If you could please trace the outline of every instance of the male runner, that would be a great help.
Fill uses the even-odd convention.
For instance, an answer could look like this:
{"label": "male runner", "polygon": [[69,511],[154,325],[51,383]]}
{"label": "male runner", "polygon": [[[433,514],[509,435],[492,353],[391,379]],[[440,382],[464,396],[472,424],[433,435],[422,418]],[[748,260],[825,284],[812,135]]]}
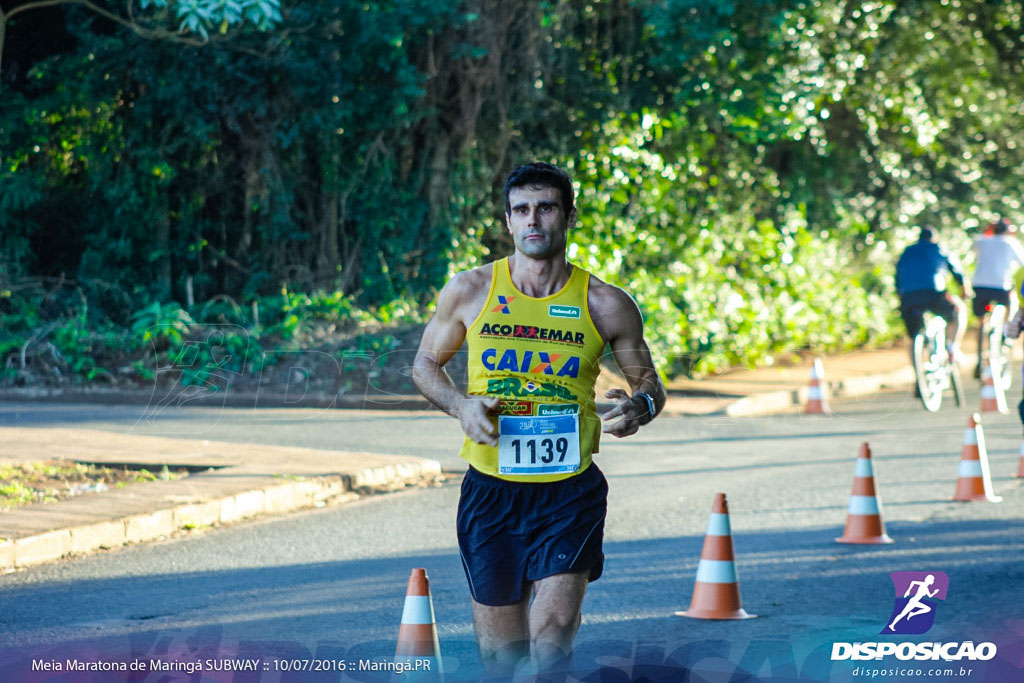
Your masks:
{"label": "male runner", "polygon": [[[457,274],[441,291],[435,316],[426,327],[414,365],[414,382],[427,399],[460,421],[466,436],[460,455],[469,462],[457,513],[460,551],[469,583],[479,652],[489,675],[509,677],[527,656],[537,672],[567,663],[581,620],[581,608],[587,584],[601,576],[604,558],[602,548],[607,490],[606,479],[592,460],[602,432],[619,438],[633,434],[661,411],[666,397],[643,335],[643,320],[635,302],[626,292],[602,281],[566,261],[567,234],[577,217],[571,180],[565,171],[544,162],[514,168],[505,184],[505,217],[516,248],[513,256]],[[607,342],[633,393],[614,388],[604,395],[615,403],[599,420],[593,389]],[[468,344],[468,393],[460,391],[443,368],[466,340]]]}

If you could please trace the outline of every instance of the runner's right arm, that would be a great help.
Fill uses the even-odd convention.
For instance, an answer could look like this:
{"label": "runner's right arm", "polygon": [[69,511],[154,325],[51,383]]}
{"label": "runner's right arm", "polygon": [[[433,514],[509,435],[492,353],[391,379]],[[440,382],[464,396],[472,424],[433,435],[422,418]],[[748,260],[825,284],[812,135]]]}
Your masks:
{"label": "runner's right arm", "polygon": [[413,381],[422,394],[432,403],[450,415],[459,419],[463,430],[469,438],[478,443],[497,446],[496,428],[490,416],[499,403],[496,397],[470,397],[458,388],[444,368],[465,341],[467,331],[464,321],[466,307],[472,305],[472,295],[475,289],[468,273],[459,273],[445,286],[440,294],[435,315],[426,327],[413,366]]}

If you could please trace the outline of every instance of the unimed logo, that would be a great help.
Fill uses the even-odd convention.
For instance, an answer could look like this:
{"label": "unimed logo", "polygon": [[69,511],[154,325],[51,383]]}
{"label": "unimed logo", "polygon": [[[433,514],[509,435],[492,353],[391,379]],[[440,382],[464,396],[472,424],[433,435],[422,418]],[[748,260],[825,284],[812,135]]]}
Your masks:
{"label": "unimed logo", "polygon": [[[894,591],[894,605],[886,624],[880,633],[884,635],[920,635],[930,630],[934,624],[939,600],[945,600],[949,586],[949,577],[942,571],[908,571],[890,573]],[[971,641],[955,642],[886,642],[833,642],[831,657],[832,661],[849,660],[880,660],[892,656],[899,660],[936,661],[986,661],[995,657],[997,649],[994,643],[988,642],[975,643]]]}
{"label": "unimed logo", "polygon": [[916,572],[915,571],[891,572],[890,577],[893,583],[895,592],[894,606],[888,622],[880,633],[885,634],[900,634],[905,635],[926,633],[934,624],[938,604],[937,600],[945,600],[949,584],[949,578],[944,572],[938,571]]}

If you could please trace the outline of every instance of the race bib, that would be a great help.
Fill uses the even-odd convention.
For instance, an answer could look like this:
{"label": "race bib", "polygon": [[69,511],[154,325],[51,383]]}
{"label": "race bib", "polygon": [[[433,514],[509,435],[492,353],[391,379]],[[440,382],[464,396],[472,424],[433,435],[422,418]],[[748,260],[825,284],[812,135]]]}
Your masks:
{"label": "race bib", "polygon": [[577,472],[580,466],[579,429],[578,414],[545,416],[499,416],[498,470],[500,474],[529,475],[540,475]]}

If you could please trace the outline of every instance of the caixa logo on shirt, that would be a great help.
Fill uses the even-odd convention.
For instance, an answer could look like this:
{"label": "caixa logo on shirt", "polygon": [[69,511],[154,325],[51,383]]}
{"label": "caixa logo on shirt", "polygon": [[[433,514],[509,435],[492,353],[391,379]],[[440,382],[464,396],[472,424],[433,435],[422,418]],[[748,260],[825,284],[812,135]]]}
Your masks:
{"label": "caixa logo on shirt", "polygon": [[490,310],[493,313],[501,313],[506,315],[510,314],[509,304],[514,301],[516,297],[502,295],[498,295],[497,297],[499,305]]}
{"label": "caixa logo on shirt", "polygon": [[581,362],[581,357],[559,353],[527,350],[520,353],[515,349],[506,349],[498,357],[498,350],[494,348],[486,348],[481,355],[481,364],[489,371],[500,371],[552,375],[560,377],[578,378],[580,370]]}

